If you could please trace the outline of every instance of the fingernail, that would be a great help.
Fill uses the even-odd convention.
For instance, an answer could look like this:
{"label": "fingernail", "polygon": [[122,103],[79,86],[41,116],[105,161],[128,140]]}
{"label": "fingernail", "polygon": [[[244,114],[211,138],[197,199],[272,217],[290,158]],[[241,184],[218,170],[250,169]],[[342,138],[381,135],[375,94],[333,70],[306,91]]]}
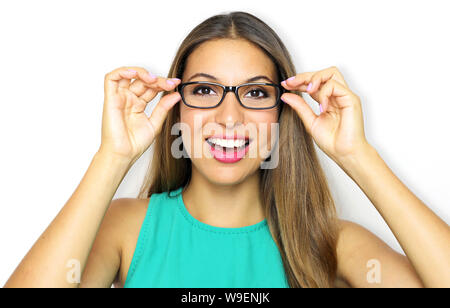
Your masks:
{"label": "fingernail", "polygon": [[312,87],[312,83],[309,83],[307,89],[307,91],[310,91]]}
{"label": "fingernail", "polygon": [[175,84],[173,81],[168,79],[167,82],[168,84],[173,85]]}
{"label": "fingernail", "polygon": [[322,114],[323,110],[322,105],[320,103],[319,105],[320,111]]}
{"label": "fingernail", "polygon": [[290,81],[296,78],[294,77],[296,76],[293,76],[289,78],[286,80]]}
{"label": "fingernail", "polygon": [[136,73],[136,71],[131,69],[128,69],[129,72]]}
{"label": "fingernail", "polygon": [[284,97],[280,97],[281,100],[285,103],[287,102],[282,98]]}
{"label": "fingernail", "polygon": [[174,78],[170,79],[174,82],[182,81],[180,79],[176,78]]}
{"label": "fingernail", "polygon": [[148,76],[149,74],[150,78],[154,79],[152,78],[156,78],[156,75],[155,75],[150,72],[149,72]]}

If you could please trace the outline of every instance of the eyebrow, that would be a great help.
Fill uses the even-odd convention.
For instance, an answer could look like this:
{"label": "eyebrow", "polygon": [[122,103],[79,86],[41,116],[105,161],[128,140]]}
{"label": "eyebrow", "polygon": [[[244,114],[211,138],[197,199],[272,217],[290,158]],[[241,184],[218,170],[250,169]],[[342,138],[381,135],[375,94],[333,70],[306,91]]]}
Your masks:
{"label": "eyebrow", "polygon": [[[197,77],[203,77],[217,81],[220,81],[216,77],[209,74],[203,73],[197,73],[193,75],[186,81],[189,81]],[[249,83],[262,79],[264,79],[270,82],[271,83],[275,83],[268,77],[263,75],[260,75],[256,76],[246,80],[245,83]]]}

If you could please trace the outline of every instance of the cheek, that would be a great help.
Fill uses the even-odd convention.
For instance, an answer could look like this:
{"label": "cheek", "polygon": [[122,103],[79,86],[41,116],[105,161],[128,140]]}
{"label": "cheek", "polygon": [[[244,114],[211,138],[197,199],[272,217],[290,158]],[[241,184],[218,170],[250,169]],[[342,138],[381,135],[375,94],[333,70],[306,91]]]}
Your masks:
{"label": "cheek", "polygon": [[183,134],[188,127],[190,131],[188,132],[190,136],[194,136],[194,129],[195,129],[202,125],[202,115],[199,111],[183,106],[181,106],[180,111],[180,117],[179,121],[184,124],[183,125],[184,129],[183,130]]}
{"label": "cheek", "polygon": [[278,122],[278,110],[274,109],[276,110],[264,111],[255,111],[248,114],[248,118],[249,122],[256,123],[265,123],[269,124]]}
{"label": "cheek", "polygon": [[251,123],[253,123],[257,127],[259,142],[265,144],[270,143],[271,137],[277,132],[274,130],[278,128],[278,112],[266,112],[266,113],[255,116],[251,119]]}
{"label": "cheek", "polygon": [[186,151],[190,158],[194,158],[201,157],[204,152],[205,144],[204,146],[203,134],[202,130],[205,123],[205,119],[207,119],[205,112],[201,110],[195,110],[182,106],[180,109],[180,119],[182,131],[182,138],[184,147]]}
{"label": "cheek", "polygon": [[271,112],[263,111],[249,112],[246,118],[247,122],[246,126],[246,130],[250,137],[253,141],[250,145],[248,155],[252,160],[260,161],[266,159],[274,148],[275,143],[278,139],[278,132],[279,128],[278,119],[278,113],[276,110]]}

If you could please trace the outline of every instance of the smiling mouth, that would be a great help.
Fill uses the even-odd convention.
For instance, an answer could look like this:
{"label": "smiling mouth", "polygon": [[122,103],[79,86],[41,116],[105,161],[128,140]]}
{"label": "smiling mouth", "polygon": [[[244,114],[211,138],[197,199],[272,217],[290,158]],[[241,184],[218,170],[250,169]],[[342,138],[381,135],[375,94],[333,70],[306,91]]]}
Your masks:
{"label": "smiling mouth", "polygon": [[210,138],[206,138],[205,141],[212,147],[217,150],[223,150],[221,151],[225,152],[228,150],[232,150],[237,151],[245,149],[250,143],[252,140],[248,139],[242,140],[244,139],[226,139]]}

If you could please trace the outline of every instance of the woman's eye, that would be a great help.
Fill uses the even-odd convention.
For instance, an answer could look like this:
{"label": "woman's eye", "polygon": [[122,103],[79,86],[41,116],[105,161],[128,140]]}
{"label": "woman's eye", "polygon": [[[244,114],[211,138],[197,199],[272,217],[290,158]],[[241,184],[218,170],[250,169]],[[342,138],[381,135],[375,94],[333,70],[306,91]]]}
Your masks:
{"label": "woman's eye", "polygon": [[[248,92],[249,95],[250,93],[250,98],[256,98],[265,97],[268,95],[265,92],[259,89],[253,89]],[[257,95],[258,92],[264,94],[261,96]]]}
{"label": "woman's eye", "polygon": [[[203,87],[205,86],[201,87],[197,87],[197,88],[193,90],[194,94],[207,95],[211,94],[211,92],[214,93],[214,92],[211,88],[207,87]],[[198,92],[200,89],[200,93]]]}

